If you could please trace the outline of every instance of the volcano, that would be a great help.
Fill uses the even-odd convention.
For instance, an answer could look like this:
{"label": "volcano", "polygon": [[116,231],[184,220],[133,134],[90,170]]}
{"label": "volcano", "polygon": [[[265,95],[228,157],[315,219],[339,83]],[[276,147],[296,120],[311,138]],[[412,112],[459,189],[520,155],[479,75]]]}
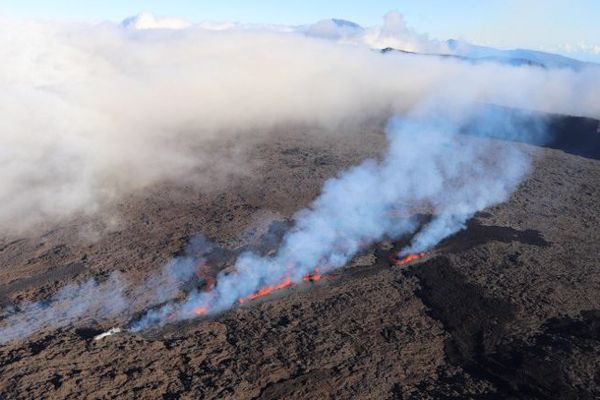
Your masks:
{"label": "volcano", "polygon": [[[557,139],[547,145],[515,141],[504,144],[520,147],[534,158],[533,170],[508,201],[477,213],[461,231],[443,240],[429,252],[398,255],[413,238],[401,237],[366,246],[345,267],[329,273],[316,269],[296,284],[286,279],[239,299],[239,306],[213,315],[209,307],[193,309],[196,318],[169,323],[141,332],[120,331],[147,310],[141,305],[134,315],[116,315],[100,322],[91,314],[64,328],[47,328],[0,346],[0,398],[205,398],[258,399],[377,398],[402,399],[425,398],[598,398],[600,394],[600,298],[599,237],[600,215],[600,160],[593,147],[572,141],[598,144],[598,121],[565,117],[553,123]],[[102,283],[116,268],[131,281],[139,281],[181,253],[193,236],[200,232],[216,244],[182,290],[213,291],[218,274],[229,274],[236,256],[250,249],[268,255],[276,249],[295,212],[312,202],[326,179],[364,159],[379,156],[386,146],[379,124],[346,141],[315,135],[309,144],[296,134],[256,148],[252,156],[259,160],[251,179],[233,179],[225,191],[201,193],[195,189],[164,184],[143,190],[115,206],[124,221],[92,242],[80,240],[81,229],[101,221],[79,217],[66,224],[48,227],[28,236],[5,238],[0,242],[0,303],[17,307],[25,301],[48,297],[70,283],[95,278]],[[426,210],[420,210],[423,221],[431,217]]]}

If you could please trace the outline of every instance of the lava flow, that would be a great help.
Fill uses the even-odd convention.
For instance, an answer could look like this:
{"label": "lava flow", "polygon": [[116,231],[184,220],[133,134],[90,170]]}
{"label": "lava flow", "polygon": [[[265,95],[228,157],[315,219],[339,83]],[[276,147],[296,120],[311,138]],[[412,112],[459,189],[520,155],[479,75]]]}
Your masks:
{"label": "lava flow", "polygon": [[[260,289],[246,297],[238,299],[238,303],[242,304],[255,299],[266,296],[276,291],[286,289],[292,286],[293,284],[292,280],[288,277],[278,284],[270,286],[266,286]],[[427,252],[411,253],[403,258],[393,258],[394,265],[403,266],[420,259],[429,255]],[[315,268],[314,271],[303,276],[303,282],[319,282],[322,278],[319,268]],[[205,306],[200,307],[193,308],[193,313],[197,316],[201,317],[207,314],[209,310],[209,308]],[[215,285],[213,283],[209,290]]]}
{"label": "lava flow", "polygon": [[310,282],[315,282],[320,280],[321,278],[319,268],[315,268],[313,273],[306,274],[303,278],[303,281]]}
{"label": "lava flow", "polygon": [[[288,288],[288,287],[292,286],[292,281],[290,278],[286,278],[283,282],[273,286],[267,286],[260,289],[254,293],[245,298],[241,298],[237,301],[241,304],[243,304],[248,301],[268,295],[275,291]],[[303,277],[303,281],[308,282],[316,282],[320,280],[321,276],[319,272],[319,268],[315,268],[314,272],[307,274]]]}
{"label": "lava flow", "polygon": [[399,259],[394,259],[394,261],[395,265],[399,266],[403,266],[408,264],[414,261],[421,259],[429,254],[425,252],[421,252],[419,253],[413,253]]}
{"label": "lava flow", "polygon": [[[238,299],[238,303],[242,304],[255,299],[266,296],[276,291],[286,289],[292,286],[293,284],[292,280],[288,277],[278,284],[270,286],[266,286],[260,289],[246,297]],[[395,265],[399,266],[403,266],[415,261],[424,258],[430,254],[426,252],[419,252],[410,254],[402,258],[393,258],[392,260]],[[303,282],[319,282],[322,278],[319,268],[315,268],[312,272],[303,276]],[[209,312],[209,308],[205,306],[193,308],[193,314],[199,317],[205,316]],[[214,287],[214,283],[210,280],[208,283],[210,286],[209,290]],[[173,316],[169,315],[168,319]]]}
{"label": "lava flow", "polygon": [[253,300],[257,298],[265,296],[277,290],[284,289],[290,287],[292,283],[291,279],[287,278],[279,284],[272,286],[267,286],[260,289],[256,292],[252,294],[245,298],[241,298],[237,301],[241,304],[245,303],[246,301]]}
{"label": "lava flow", "polygon": [[194,314],[198,315],[196,316],[201,316],[205,315],[208,311],[208,308],[206,307],[197,307],[193,309]]}

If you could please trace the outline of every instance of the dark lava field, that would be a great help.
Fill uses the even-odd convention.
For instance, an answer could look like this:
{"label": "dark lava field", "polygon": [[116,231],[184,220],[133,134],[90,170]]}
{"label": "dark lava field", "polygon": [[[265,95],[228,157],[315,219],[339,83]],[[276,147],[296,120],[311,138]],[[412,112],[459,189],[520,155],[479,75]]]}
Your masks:
{"label": "dark lava field", "polygon": [[[0,399],[106,399],[115,398],[174,399],[600,399],[600,126],[597,121],[565,117],[552,124],[554,139],[545,145],[507,142],[498,145],[520,146],[534,159],[531,172],[508,201],[475,214],[464,230],[440,242],[427,257],[404,266],[393,265],[393,253],[411,238],[379,243],[363,251],[346,267],[324,276],[320,280],[291,287],[209,318],[191,320],[137,333],[125,332],[96,341],[92,337],[112,327],[128,324],[131,314],[97,322],[92,315],[66,327],[46,329],[0,346]],[[347,138],[294,134],[275,142],[257,144],[251,151],[254,171],[243,177],[233,177],[227,186],[206,193],[192,186],[157,185],[114,203],[115,223],[107,223],[105,218],[77,218],[56,226],[45,226],[30,234],[0,239],[0,304],[4,307],[31,299],[47,298],[69,283],[104,278],[117,269],[127,280],[139,280],[181,252],[190,238],[201,232],[218,245],[221,264],[213,268],[226,268],[239,251],[250,246],[273,246],[295,212],[309,204],[318,194],[324,181],[343,169],[381,153],[387,144],[380,129],[365,129]]]}

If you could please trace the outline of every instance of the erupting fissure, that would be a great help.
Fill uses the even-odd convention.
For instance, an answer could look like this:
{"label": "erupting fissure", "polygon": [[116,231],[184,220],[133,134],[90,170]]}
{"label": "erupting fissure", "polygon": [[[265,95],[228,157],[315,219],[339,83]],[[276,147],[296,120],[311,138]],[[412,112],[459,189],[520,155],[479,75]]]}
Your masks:
{"label": "erupting fissure", "polygon": [[287,278],[284,281],[276,285],[263,287],[254,293],[245,298],[241,298],[237,301],[241,304],[243,304],[248,301],[251,300],[268,295],[275,291],[288,288],[292,285],[291,279]]}
{"label": "erupting fissure", "polygon": [[[277,284],[263,287],[246,297],[238,299],[238,302],[241,306],[249,301],[270,295],[274,292],[292,287],[294,284],[290,277],[287,277]],[[417,253],[412,253],[400,258],[392,258],[393,264],[397,266],[403,266],[423,258],[431,254],[427,252],[421,252]],[[315,268],[312,272],[304,275],[302,281],[305,282],[317,282],[321,280],[322,276],[320,272],[320,268]],[[192,309],[193,314],[198,317],[202,317],[208,315],[211,309],[207,306],[199,306]],[[96,340],[119,333],[123,331],[121,328],[114,328],[93,338]],[[175,317],[177,313],[173,312],[167,316],[167,321]],[[215,285],[211,285],[211,289],[213,289]]]}
{"label": "erupting fissure", "polygon": [[308,274],[303,277],[303,281],[310,282],[315,282],[320,280],[321,278],[320,272],[319,268],[315,268],[314,272]]}
{"label": "erupting fissure", "polygon": [[412,253],[405,256],[401,258],[394,259],[394,264],[397,266],[404,266],[410,263],[423,258],[429,255],[429,253],[425,252],[420,252],[418,253]]}
{"label": "erupting fissure", "polygon": [[[408,114],[391,118],[386,129],[389,147],[382,159],[368,159],[328,180],[323,185],[320,195],[307,207],[295,213],[292,229],[285,233],[278,248],[273,254],[263,255],[250,251],[242,252],[235,260],[233,273],[218,273],[216,279],[204,279],[204,284],[189,293],[183,302],[166,304],[160,308],[151,310],[134,324],[135,331],[166,323],[165,316],[174,313],[176,320],[217,313],[291,287],[298,282],[314,282],[321,279],[315,265],[329,272],[343,267],[365,248],[387,239],[394,240],[412,234],[411,242],[398,254],[393,255],[388,265],[403,267],[433,256],[425,251],[434,248],[441,240],[465,228],[465,223],[477,211],[507,199],[529,169],[529,158],[517,148],[464,137],[463,132],[484,132],[492,127],[506,130],[504,121],[510,121],[507,135],[531,126],[530,119],[508,118],[503,111],[490,114],[486,108],[466,102],[446,110],[435,97]],[[430,208],[433,216],[425,225],[420,224],[418,216],[413,216],[413,207],[421,204]],[[199,275],[214,276],[217,270],[203,266]],[[387,211],[392,211],[403,218],[390,218]]]}
{"label": "erupting fissure", "polygon": [[[269,295],[270,294],[275,291],[285,289],[290,287],[294,284],[290,278],[286,278],[280,283],[276,285],[272,286],[267,286],[260,289],[254,293],[245,298],[241,298],[237,301],[241,304],[244,304],[245,302]],[[305,275],[303,278],[303,282],[316,282],[320,280],[321,276],[319,272],[319,268],[315,268],[313,272]]]}
{"label": "erupting fissure", "polygon": [[[266,296],[276,291],[286,289],[294,285],[290,277],[288,277],[278,284],[264,287],[258,290],[252,294],[246,297],[238,299],[238,304],[243,304],[249,301],[254,300],[258,298]],[[317,282],[321,280],[321,277],[319,268],[315,268],[313,272],[305,275],[302,280],[305,282]],[[209,310],[208,306],[201,306],[193,309],[194,314],[199,317],[208,314]]]}
{"label": "erupting fissure", "polygon": [[[241,298],[238,299],[238,303],[241,305],[253,300],[270,295],[274,292],[292,287],[294,282],[288,277],[281,282],[275,285],[266,286],[261,288],[247,297]],[[400,258],[394,258],[393,261],[394,265],[399,266],[403,266],[424,258],[430,254],[427,252],[420,252],[418,253],[412,253]],[[320,281],[322,277],[319,268],[315,268],[313,272],[306,274],[303,278],[303,282],[316,282]],[[199,317],[208,314],[209,308],[205,306],[197,307],[193,309],[194,314]]]}
{"label": "erupting fissure", "polygon": [[[276,291],[288,288],[294,284],[290,278],[286,278],[280,283],[276,285],[263,287],[254,293],[244,298],[240,298],[238,301],[239,304],[244,304],[245,302],[266,296]],[[305,275],[303,278],[303,282],[316,282],[320,280],[321,276],[319,272],[319,268],[315,268],[313,272]]]}

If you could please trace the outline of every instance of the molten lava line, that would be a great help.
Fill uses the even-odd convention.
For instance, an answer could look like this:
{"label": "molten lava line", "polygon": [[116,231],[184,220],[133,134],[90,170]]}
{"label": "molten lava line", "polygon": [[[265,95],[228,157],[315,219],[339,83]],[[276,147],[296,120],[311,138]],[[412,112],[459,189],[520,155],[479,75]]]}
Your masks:
{"label": "molten lava line", "polygon": [[[239,304],[243,304],[249,301],[266,296],[276,291],[286,289],[292,286],[294,282],[289,278],[285,278],[281,283],[274,285],[261,288],[252,294],[246,297],[237,299]],[[418,253],[413,253],[399,259],[394,259],[393,261],[396,266],[403,266],[428,256],[428,252],[420,252]],[[306,274],[303,278],[303,282],[316,282],[320,281],[322,277],[319,268],[315,268],[313,272]],[[204,316],[209,312],[209,308],[205,306],[193,308],[193,311],[196,316]]]}
{"label": "molten lava line", "polygon": [[241,304],[245,303],[246,301],[253,300],[260,297],[266,296],[275,291],[283,289],[290,287],[292,283],[291,279],[287,278],[279,284],[272,286],[267,286],[260,289],[256,292],[252,294],[245,298],[241,298],[237,301]]}
{"label": "molten lava line", "polygon": [[194,314],[198,315],[196,316],[201,316],[205,315],[208,311],[208,308],[206,307],[197,307],[193,309]]}
{"label": "molten lava line", "polygon": [[314,272],[308,274],[303,277],[303,281],[310,282],[315,282],[320,280],[321,279],[321,275],[319,273],[319,268],[315,268]]}
{"label": "molten lava line", "polygon": [[410,254],[400,259],[397,259],[394,261],[395,265],[399,266],[403,266],[408,264],[414,261],[421,259],[429,254],[425,252],[419,252],[421,253],[416,253]]}
{"label": "molten lava line", "polygon": [[[273,286],[267,286],[260,289],[254,293],[245,298],[241,298],[237,301],[241,304],[244,304],[245,302],[269,295],[270,294],[275,291],[285,289],[291,287],[293,283],[290,278],[286,278],[285,280],[278,284]],[[315,268],[313,273],[306,274],[303,278],[303,281],[308,282],[316,282],[320,280],[321,276],[319,273],[319,268]]]}
{"label": "molten lava line", "polygon": [[[239,304],[243,304],[249,301],[266,296],[276,291],[286,289],[292,286],[294,282],[289,278],[285,278],[281,283],[274,285],[261,288],[252,294],[246,297],[237,299]],[[421,259],[429,254],[425,252],[416,253],[410,254],[402,258],[393,260],[394,264],[398,266],[403,266],[420,259]],[[315,268],[313,272],[306,274],[303,278],[303,282],[316,282],[320,281],[322,277],[319,268]],[[198,316],[203,316],[207,314],[209,310],[208,307],[202,306],[204,307],[197,307],[193,309],[194,314]]]}

